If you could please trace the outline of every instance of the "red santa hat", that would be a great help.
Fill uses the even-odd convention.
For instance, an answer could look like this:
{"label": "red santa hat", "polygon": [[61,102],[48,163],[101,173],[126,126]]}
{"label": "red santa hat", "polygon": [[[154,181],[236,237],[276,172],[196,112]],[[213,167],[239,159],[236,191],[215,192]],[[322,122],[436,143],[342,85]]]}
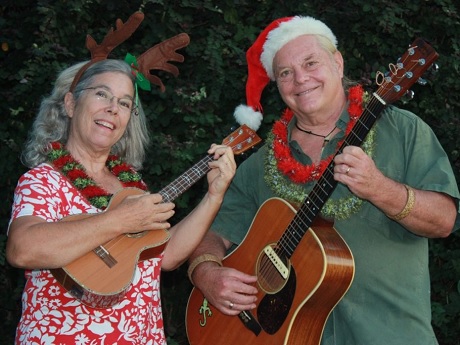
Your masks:
{"label": "red santa hat", "polygon": [[263,118],[260,100],[263,90],[271,79],[274,82],[275,78],[273,71],[273,60],[275,55],[285,44],[302,35],[320,35],[326,37],[337,49],[337,39],[331,30],[322,22],[309,16],[294,16],[281,18],[274,21],[263,30],[254,43],[248,50],[246,55],[248,66],[248,76],[246,86],[246,97],[247,105],[240,105],[235,109],[234,116],[238,123],[247,125],[254,130],[258,129]]}

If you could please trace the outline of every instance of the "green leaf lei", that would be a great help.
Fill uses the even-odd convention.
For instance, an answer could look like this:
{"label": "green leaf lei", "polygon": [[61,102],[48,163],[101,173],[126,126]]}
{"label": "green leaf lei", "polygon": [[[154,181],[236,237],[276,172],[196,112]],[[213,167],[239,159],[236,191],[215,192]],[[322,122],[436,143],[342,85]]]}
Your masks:
{"label": "green leaf lei", "polygon": [[[268,134],[266,142],[267,148],[267,153],[265,159],[265,173],[264,178],[266,182],[275,194],[279,197],[298,205],[302,204],[309,193],[306,189],[306,184],[294,182],[282,173],[278,168],[278,163],[275,157],[274,146],[275,135],[273,131]],[[363,203],[362,199],[351,193],[349,196],[337,199],[329,198],[321,210],[322,216],[329,219],[343,220],[348,218],[359,210]],[[366,154],[372,158],[375,150],[375,142],[376,130],[374,126],[369,132],[362,144],[361,147]],[[368,93],[364,93],[362,103],[365,104],[369,101]]]}
{"label": "green leaf lei", "polygon": [[[270,187],[278,197],[285,199],[296,204],[302,204],[309,192],[305,188],[305,184],[296,184],[281,174],[277,167],[277,163],[274,156],[273,145],[274,133],[269,133],[266,141],[268,149],[265,159],[265,180]],[[350,193],[350,196],[341,198],[335,200],[330,197],[321,210],[322,215],[327,218],[341,220],[346,219],[359,210],[364,200]],[[372,158],[375,148],[375,139],[376,131],[374,126],[368,134],[365,140],[361,146],[365,153]]]}

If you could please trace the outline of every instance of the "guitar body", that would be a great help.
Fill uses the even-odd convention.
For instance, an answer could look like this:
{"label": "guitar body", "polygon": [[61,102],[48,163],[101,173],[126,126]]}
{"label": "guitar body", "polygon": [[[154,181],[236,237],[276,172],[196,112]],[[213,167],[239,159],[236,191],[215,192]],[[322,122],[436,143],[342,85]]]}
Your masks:
{"label": "guitar body", "polygon": [[[344,241],[328,222],[323,221],[317,216],[338,183],[334,179],[334,160],[332,159],[297,211],[284,201],[276,198],[267,200],[260,208],[245,239],[236,250],[223,260],[224,265],[258,277],[257,286],[259,290],[256,310],[243,312],[236,316],[226,316],[210,305],[198,289],[193,289],[188,302],[186,318],[187,334],[191,345],[230,345],[251,344],[256,345],[281,344],[298,345],[303,344],[316,345],[320,343],[328,316],[350,287],[354,276],[354,262],[352,254]],[[375,79],[380,88],[373,93],[355,124],[333,156],[340,154],[347,145],[360,146],[379,115],[387,105],[402,97],[438,57],[438,53],[423,39],[417,38],[396,63],[390,65],[389,73],[378,72]]]}
{"label": "guitar body", "polygon": [[296,210],[287,202],[278,198],[273,198],[266,201],[260,208],[254,219],[247,236],[237,249],[224,259],[223,264],[249,274],[258,276],[258,297],[256,310],[249,311],[252,315],[242,313],[238,316],[228,316],[223,314],[207,302],[199,289],[194,288],[189,298],[186,317],[187,334],[191,345],[208,345],[217,344],[221,345],[248,344],[260,345],[277,344],[319,344],[321,339],[325,323],[332,310],[349,288],[354,276],[354,263],[352,254],[347,245],[328,221],[317,221],[305,234],[291,257],[283,262],[288,272],[284,278],[278,269],[273,269],[274,263],[267,257],[296,214]]}
{"label": "guitar body", "polygon": [[[159,256],[164,249],[170,236],[167,230],[143,231],[136,234],[129,234],[121,235],[102,245],[116,262],[108,266],[106,261],[93,251],[86,254],[64,267],[50,270],[52,274],[64,288],[83,303],[94,308],[107,308],[120,302],[131,285],[137,263],[141,261]],[[131,195],[139,195],[146,192],[135,188],[126,188],[114,195],[107,210],[116,206],[125,198]],[[64,218],[62,221],[73,221],[96,215],[94,214],[79,214]]]}

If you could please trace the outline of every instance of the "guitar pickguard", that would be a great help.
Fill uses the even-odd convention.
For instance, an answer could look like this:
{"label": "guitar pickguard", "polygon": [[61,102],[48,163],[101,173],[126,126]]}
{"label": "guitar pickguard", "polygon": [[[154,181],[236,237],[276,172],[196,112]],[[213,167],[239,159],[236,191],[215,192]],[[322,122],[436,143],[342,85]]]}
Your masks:
{"label": "guitar pickguard", "polygon": [[257,310],[257,314],[259,323],[265,332],[269,334],[274,334],[279,330],[286,319],[290,310],[294,297],[296,289],[296,275],[293,267],[291,265],[290,274],[288,280],[281,290],[273,294],[266,294],[262,299]]}

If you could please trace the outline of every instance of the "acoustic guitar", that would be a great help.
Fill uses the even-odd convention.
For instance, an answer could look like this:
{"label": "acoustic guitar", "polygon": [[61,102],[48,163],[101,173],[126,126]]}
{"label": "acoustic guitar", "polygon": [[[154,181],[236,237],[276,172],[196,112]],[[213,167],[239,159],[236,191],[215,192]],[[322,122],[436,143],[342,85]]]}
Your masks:
{"label": "acoustic guitar", "polygon": [[[331,312],[347,292],[352,283],[354,275],[354,260],[350,249],[331,223],[317,217],[326,201],[338,184],[333,177],[333,160],[327,167],[298,210],[280,198],[269,198],[259,209],[245,238],[235,251],[224,258],[223,265],[258,277],[257,283],[258,291],[256,309],[242,312],[237,316],[225,315],[207,301],[199,289],[194,288],[189,298],[186,313],[186,329],[190,345],[224,345],[247,344],[255,345],[282,344],[297,345],[301,344],[314,345],[320,344],[325,324]],[[402,97],[439,56],[430,45],[421,39],[416,39],[397,63],[390,65],[390,73],[377,80],[379,87],[373,94],[362,114],[335,155],[340,154],[347,145],[360,146],[385,106]]]}
{"label": "acoustic guitar", "polygon": [[[98,247],[64,267],[50,270],[52,274],[63,287],[82,303],[94,308],[105,308],[110,307],[120,302],[131,285],[137,263],[140,261],[156,257],[162,252],[170,237],[168,230],[155,230],[121,235]],[[163,202],[170,202],[181,195],[211,170],[207,164],[213,160],[213,156],[207,155],[159,192],[163,198]],[[235,155],[239,155],[258,144],[261,140],[254,131],[246,125],[242,125],[223,140],[223,144],[231,147]],[[139,195],[146,192],[136,188],[124,188],[112,197],[107,210],[115,207],[127,197],[133,195]],[[62,219],[62,221],[74,221],[93,216],[95,214],[77,214]]]}

